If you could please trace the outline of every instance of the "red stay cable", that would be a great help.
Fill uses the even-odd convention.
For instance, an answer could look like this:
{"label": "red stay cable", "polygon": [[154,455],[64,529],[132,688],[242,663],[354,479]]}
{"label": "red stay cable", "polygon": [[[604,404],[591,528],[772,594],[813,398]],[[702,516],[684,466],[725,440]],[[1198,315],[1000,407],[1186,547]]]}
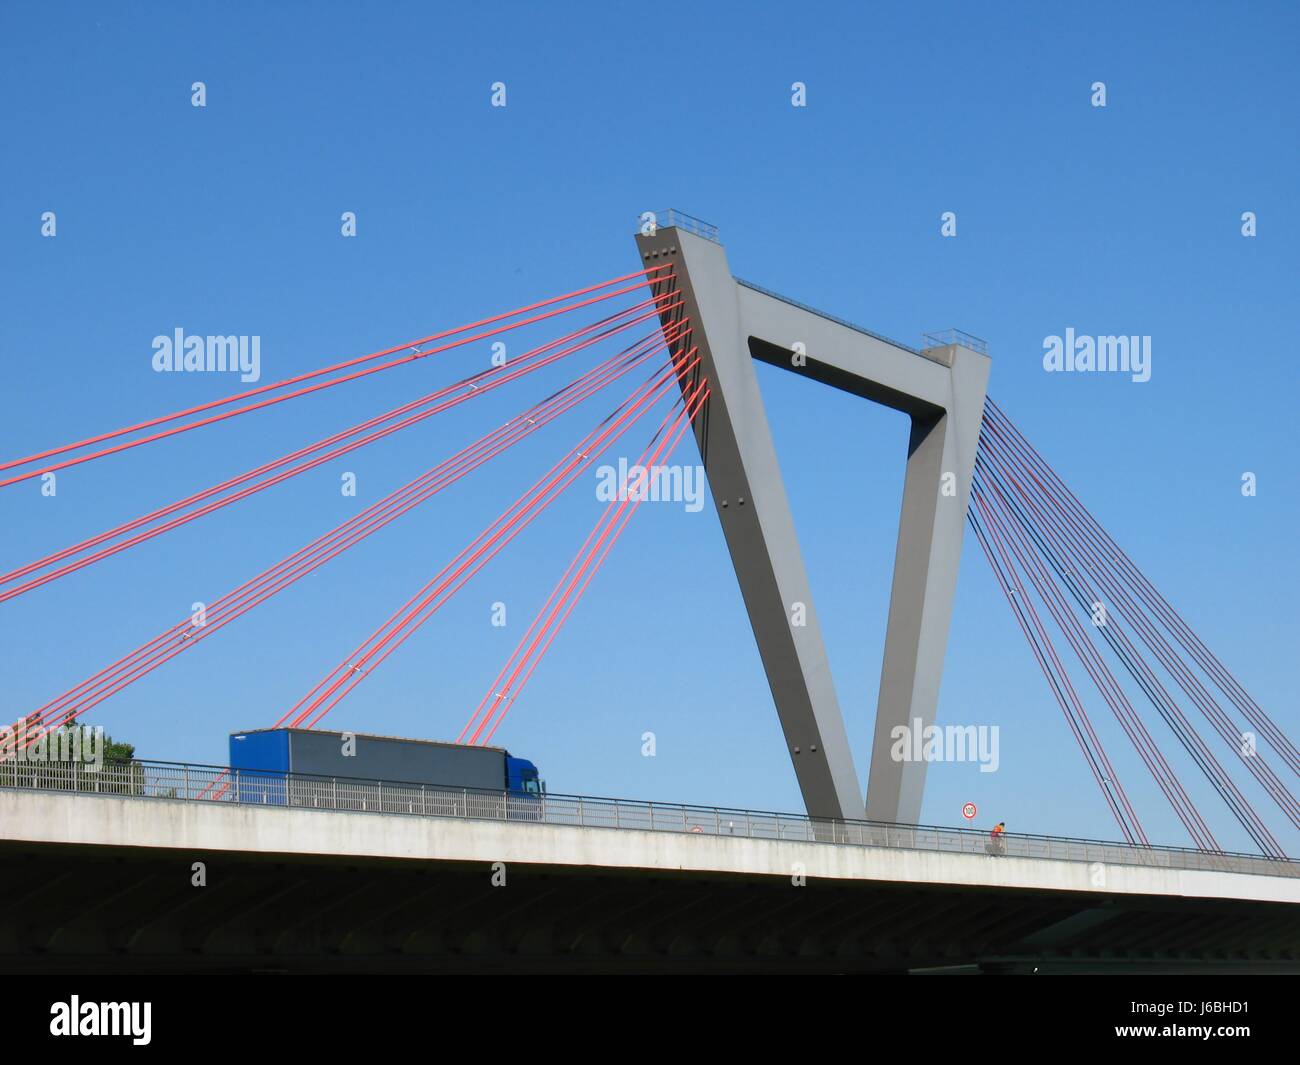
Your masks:
{"label": "red stay cable", "polygon": [[[530,628],[531,633],[544,614],[546,618],[500,691],[493,685],[480,707],[491,706],[469,741],[477,744],[485,726],[491,725],[482,742],[490,743],[495,733],[568,618],[584,594],[642,501],[640,497],[611,501],[566,571],[555,591],[565,586],[557,601],[554,591]],[[707,378],[703,378],[656,447],[653,439],[636,464],[651,470],[673,452],[700,407],[708,398]],[[528,640],[527,632],[521,646]]]}
{"label": "red stay cable", "polygon": [[[639,289],[642,284],[636,284],[535,316],[504,325],[433,348],[418,351],[388,362],[241,407],[84,455],[79,456],[0,481],[0,488],[150,443],[243,414],[364,377],[413,361],[472,343]],[[16,460],[8,466],[23,464],[29,460]],[[406,344],[390,350],[402,350],[413,345]],[[243,398],[251,393],[240,393],[236,398]],[[81,445],[68,445],[67,451]],[[174,416],[167,416],[163,421],[173,420]],[[124,430],[111,434],[118,437]],[[309,376],[319,376],[322,371]]]}
{"label": "red stay cable", "polygon": [[[276,723],[280,724],[310,699],[310,704],[295,716],[292,725],[299,726],[315,711],[307,727],[312,727],[358,684],[375,654],[403,633],[372,665],[377,666],[440,608],[455,592],[554,501],[577,475],[629,428],[667,387],[668,380],[662,373],[634,393],[616,413],[602,424],[609,428],[594,430],[482,533],[418,591],[311,692]],[[346,689],[334,695],[349,677],[353,678]],[[463,576],[463,580],[451,588],[452,582]],[[358,653],[369,646],[364,655],[357,659]]]}
{"label": "red stay cable", "polygon": [[[272,595],[473,470],[633,368],[664,344],[664,340],[652,335],[577,379],[577,389],[564,389],[390,495],[215,602],[208,610],[208,622],[202,629],[193,629],[188,619],[178,623],[136,651],[41,708],[35,716],[47,723],[58,717],[71,720]],[[219,613],[238,604],[238,609],[228,615]]]}
{"label": "red stay cable", "polygon": [[[0,584],[9,583],[36,570],[93,547],[113,537],[133,530],[146,523],[245,482],[253,477],[275,469],[289,462],[415,409],[475,381],[484,374],[475,374],[460,381],[331,435],[183,499],[1,575]],[[510,366],[517,366],[522,361],[559,344],[566,343],[629,312],[619,312],[595,324],[584,327],[511,361]]]}
{"label": "red stay cable", "polygon": [[[308,727],[312,727],[360,682],[372,660],[376,667],[431,617],[434,612],[543,511],[588,465],[631,427],[672,383],[676,367],[671,365],[631,396],[618,416],[592,432],[441,571],[427,583],[382,626],[280,720],[277,725],[307,704],[293,719],[293,725],[300,726],[314,712]],[[443,575],[460,560],[460,565],[447,576]],[[358,653],[369,646],[358,659]]]}
{"label": "red stay cable", "polygon": [[289,378],[146,421],[20,458],[0,463],[0,470],[10,469],[155,426],[243,399],[344,369],[424,343],[442,339],[472,329],[491,324],[628,280],[664,270],[670,263],[632,273],[455,328]]}
{"label": "red stay cable", "polygon": [[[498,377],[482,372],[372,420],[384,421],[398,412],[467,388],[471,390],[423,411],[408,415],[394,424],[347,442],[232,494],[10,589],[0,591],[0,603],[8,600],[252,495],[357,449],[489,392],[509,382],[584,349],[656,315],[659,311],[651,309],[638,317],[611,327],[603,332],[541,358],[540,354],[556,342],[522,355],[505,366],[493,369]],[[101,542],[219,491],[224,486],[216,486],[103,534],[86,543]],[[255,470],[224,483],[236,485],[252,477]],[[38,568],[48,559],[29,564],[15,574]],[[73,546],[49,558],[65,557],[78,549]],[[258,469],[273,468],[287,460],[280,459]],[[11,574],[0,576],[0,583],[10,580]],[[589,332],[590,326],[569,336]],[[296,453],[310,452],[317,444]],[[346,436],[359,426],[338,435]]]}

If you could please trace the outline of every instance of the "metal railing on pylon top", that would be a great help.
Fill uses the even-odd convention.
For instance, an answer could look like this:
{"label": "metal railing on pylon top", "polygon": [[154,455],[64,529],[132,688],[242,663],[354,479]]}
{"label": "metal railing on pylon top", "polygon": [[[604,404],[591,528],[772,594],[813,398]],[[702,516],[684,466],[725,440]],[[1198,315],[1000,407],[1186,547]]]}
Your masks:
{"label": "metal railing on pylon top", "polygon": [[651,225],[655,229],[664,228],[678,228],[694,234],[715,243],[719,243],[719,232],[717,227],[698,218],[676,209],[670,208],[666,210],[647,212],[643,213],[638,220],[640,231],[647,234],[655,230],[646,228]]}
{"label": "metal railing on pylon top", "polygon": [[922,337],[922,350],[952,345],[959,345],[982,354],[988,354],[987,341],[959,329],[951,328],[944,330],[924,333]]}

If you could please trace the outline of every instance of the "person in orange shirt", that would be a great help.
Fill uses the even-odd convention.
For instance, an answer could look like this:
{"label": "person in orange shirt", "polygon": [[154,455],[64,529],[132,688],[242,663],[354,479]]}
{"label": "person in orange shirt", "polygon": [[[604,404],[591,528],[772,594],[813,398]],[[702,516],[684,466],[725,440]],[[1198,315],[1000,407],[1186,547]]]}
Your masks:
{"label": "person in orange shirt", "polygon": [[991,830],[991,838],[990,853],[995,854],[1001,854],[1005,852],[1005,842],[1004,838],[1005,828],[1005,822],[1000,822]]}

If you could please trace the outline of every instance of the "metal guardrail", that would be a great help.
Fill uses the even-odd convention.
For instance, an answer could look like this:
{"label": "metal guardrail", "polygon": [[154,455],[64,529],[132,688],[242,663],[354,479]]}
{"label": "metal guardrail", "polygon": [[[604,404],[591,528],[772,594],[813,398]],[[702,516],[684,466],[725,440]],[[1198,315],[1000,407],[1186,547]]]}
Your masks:
{"label": "metal guardrail", "polygon": [[682,229],[715,243],[719,243],[719,233],[717,227],[698,218],[676,209],[670,208],[666,210],[653,212],[655,228],[677,228]]}
{"label": "metal guardrail", "polygon": [[923,350],[931,348],[956,344],[985,355],[989,350],[986,341],[964,331],[953,328],[934,332],[924,333],[922,339]]}
{"label": "metal guardrail", "polygon": [[533,822],[584,827],[658,831],[869,847],[1039,858],[1082,862],[1300,877],[1300,862],[1245,854],[1166,847],[1137,847],[1111,841],[1003,833],[996,845],[983,830],[813,818],[804,815],[568,795],[524,796],[516,793],[445,787],[415,783],[240,770],[193,764],[141,761],[89,771],[84,765],[0,761],[0,787],[152,799],[291,807],[334,811]]}

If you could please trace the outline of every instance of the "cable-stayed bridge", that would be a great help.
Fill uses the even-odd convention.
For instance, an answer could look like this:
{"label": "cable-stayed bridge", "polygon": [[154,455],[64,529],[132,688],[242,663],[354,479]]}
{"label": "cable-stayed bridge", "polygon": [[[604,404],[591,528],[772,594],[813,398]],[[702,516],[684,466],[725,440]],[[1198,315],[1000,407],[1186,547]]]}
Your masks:
{"label": "cable-stayed bridge", "polygon": [[[1162,954],[1187,962],[1292,964],[1300,944],[1293,906],[1300,879],[1279,838],[1300,826],[1297,747],[1101,526],[986,391],[991,363],[981,341],[955,330],[910,347],[735,278],[713,227],[670,211],[637,234],[638,270],[199,405],[0,462],[0,491],[63,472],[428,359],[454,360],[459,350],[527,327],[557,334],[525,352],[0,574],[0,604],[75,574],[354,451],[502,389],[523,392],[543,367],[571,367],[570,379],[368,507],[154,636],[22,715],[0,768],[8,849],[51,865],[136,846],[146,865],[187,849],[238,861],[293,855],[305,885],[325,876],[316,865],[342,860],[447,863],[450,877],[496,859],[551,877],[580,869],[637,893],[624,879],[694,871],[704,884],[832,881],[847,892],[826,907],[841,920],[781,938],[702,918],[688,950],[740,962],[765,950],[846,965],[839,943],[865,968],[918,968],[1045,956],[1114,934],[1110,958],[1145,964]],[[285,781],[279,801],[255,803],[228,769],[147,769],[116,787],[36,769],[21,756],[51,731],[69,725],[495,459],[592,400],[606,404],[600,419],[575,431],[568,450],[539,462],[540,475],[450,560],[268,725],[314,729],[604,456],[624,451],[642,470],[664,465],[690,434],[703,463],[809,818],[650,805],[651,824],[638,804],[549,797],[540,816],[511,816],[510,796],[418,797],[401,781],[389,781],[361,808],[329,798],[318,780]],[[891,754],[897,726],[934,723],[965,527],[970,525],[1109,811],[1122,844],[981,835],[919,826],[926,763]],[[905,413],[912,422],[866,798],[850,748],[755,371],[756,360]],[[569,559],[557,560],[555,588],[460,729],[460,743],[490,744],[646,496],[644,483],[610,502]],[[1109,713],[1188,835],[1184,850],[1155,847],[1092,718]],[[928,928],[937,907],[951,909],[965,929],[987,919],[989,935],[897,935],[902,917],[872,893],[903,888],[931,893],[906,902]],[[476,898],[448,911],[439,943],[492,936],[493,904]],[[596,936],[606,959],[677,949],[614,923]],[[1216,799],[1202,811],[1161,747],[1167,730]],[[1216,826],[1232,822],[1253,842],[1255,857],[1227,853]],[[544,957],[571,952],[581,930],[545,940]],[[1122,916],[1159,933],[1125,948]],[[1005,916],[1033,899],[1042,919],[1019,927]],[[214,917],[196,935],[209,946],[227,934]],[[564,906],[580,908],[586,885],[576,894],[550,886]],[[420,957],[418,933],[401,932],[402,951]],[[37,935],[13,952],[54,949]],[[1000,918],[971,906],[991,898]],[[547,928],[559,918],[537,902]]]}

